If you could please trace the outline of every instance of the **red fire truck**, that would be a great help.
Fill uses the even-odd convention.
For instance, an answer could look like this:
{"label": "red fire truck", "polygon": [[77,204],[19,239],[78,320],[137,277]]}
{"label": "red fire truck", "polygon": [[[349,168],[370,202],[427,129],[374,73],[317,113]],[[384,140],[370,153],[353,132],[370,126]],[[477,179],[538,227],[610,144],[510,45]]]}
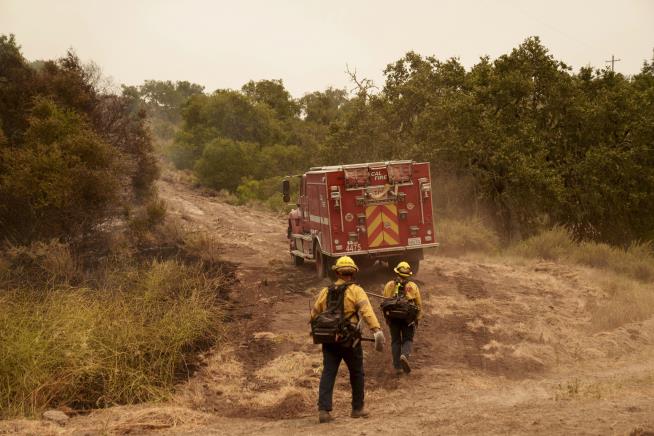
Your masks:
{"label": "red fire truck", "polygon": [[[290,212],[288,220],[288,235],[291,257],[296,265],[301,265],[306,260],[315,260],[317,275],[324,278],[338,256],[347,255],[352,256],[360,267],[367,267],[379,259],[393,266],[401,260],[409,261],[414,271],[418,270],[420,261],[423,257],[423,249],[438,246],[435,241],[429,164],[410,161],[390,161],[323,167],[314,167],[301,176],[299,195],[296,208]],[[283,182],[284,201],[290,201],[290,184],[288,179]]]}

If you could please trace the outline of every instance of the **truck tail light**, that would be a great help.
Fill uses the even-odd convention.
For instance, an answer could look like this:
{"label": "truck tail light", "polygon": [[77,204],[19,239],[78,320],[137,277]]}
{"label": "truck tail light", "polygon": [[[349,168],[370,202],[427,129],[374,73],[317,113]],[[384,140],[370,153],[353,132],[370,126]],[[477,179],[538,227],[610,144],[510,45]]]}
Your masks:
{"label": "truck tail light", "polygon": [[400,209],[399,212],[399,216],[400,220],[406,220],[408,216],[408,211],[403,209]]}
{"label": "truck tail light", "polygon": [[358,234],[355,232],[349,232],[348,235],[348,240],[352,242],[357,242],[358,240]]}
{"label": "truck tail light", "polygon": [[360,166],[358,167],[352,167],[344,168],[344,175],[345,179],[346,189],[364,187],[369,185],[370,177],[369,170],[367,166]]}
{"label": "truck tail light", "polygon": [[421,186],[421,190],[423,198],[429,198],[431,190],[431,188],[430,184],[426,183],[423,183]]}
{"label": "truck tail light", "polygon": [[331,189],[330,196],[333,200],[335,209],[339,209],[341,204],[341,195],[338,186],[332,186]]}
{"label": "truck tail light", "polygon": [[411,236],[414,237],[418,235],[419,228],[416,226],[410,226],[409,228]]}
{"label": "truck tail light", "polygon": [[365,214],[357,214],[357,224],[362,225],[364,225],[366,220],[366,218]]}
{"label": "truck tail light", "polygon": [[406,183],[411,181],[412,173],[412,161],[403,161],[405,162],[400,162],[389,164],[387,168],[389,183],[393,184],[402,183]]}

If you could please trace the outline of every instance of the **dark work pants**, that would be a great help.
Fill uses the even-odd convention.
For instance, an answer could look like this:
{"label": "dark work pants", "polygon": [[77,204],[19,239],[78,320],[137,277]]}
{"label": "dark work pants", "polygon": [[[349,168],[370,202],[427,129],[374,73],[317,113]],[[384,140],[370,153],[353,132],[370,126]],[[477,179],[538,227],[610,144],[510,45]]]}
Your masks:
{"label": "dark work pants", "polygon": [[389,325],[391,336],[391,343],[393,363],[394,368],[399,369],[401,368],[400,357],[403,353],[408,358],[411,352],[415,328],[415,325],[410,325],[404,320],[389,320]]}
{"label": "dark work pants", "polygon": [[323,354],[323,369],[320,381],[319,390],[318,406],[319,410],[331,411],[333,392],[337,374],[341,361],[344,360],[348,368],[350,377],[350,382],[352,390],[352,409],[363,409],[364,401],[364,385],[363,352],[360,342],[355,348],[332,344],[323,344],[322,348]]}

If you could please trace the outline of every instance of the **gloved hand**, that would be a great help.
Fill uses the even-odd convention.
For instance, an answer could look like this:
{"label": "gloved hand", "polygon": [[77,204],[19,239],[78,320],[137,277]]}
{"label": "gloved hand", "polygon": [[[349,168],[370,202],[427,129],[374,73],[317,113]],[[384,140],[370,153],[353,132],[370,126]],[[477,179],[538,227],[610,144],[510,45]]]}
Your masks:
{"label": "gloved hand", "polygon": [[375,350],[381,353],[384,349],[385,343],[385,338],[383,333],[381,329],[377,329],[373,334],[375,342]]}

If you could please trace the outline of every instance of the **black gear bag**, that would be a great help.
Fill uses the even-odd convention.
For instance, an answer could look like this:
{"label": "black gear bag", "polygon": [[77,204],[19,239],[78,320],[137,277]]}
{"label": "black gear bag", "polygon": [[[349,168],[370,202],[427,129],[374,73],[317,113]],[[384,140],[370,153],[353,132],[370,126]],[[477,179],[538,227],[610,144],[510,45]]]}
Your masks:
{"label": "black gear bag", "polygon": [[406,283],[396,281],[398,288],[398,294],[394,297],[384,299],[380,305],[382,312],[387,320],[403,320],[410,323],[416,320],[419,310],[417,306],[406,298],[406,293],[405,289]]}
{"label": "black gear bag", "polygon": [[347,287],[352,283],[347,283],[339,286],[332,285],[328,289],[326,310],[316,316],[311,322],[311,333],[314,344],[345,344],[353,340],[357,337],[357,329],[348,320],[357,313],[355,312],[346,319],[344,315],[344,300]]}

